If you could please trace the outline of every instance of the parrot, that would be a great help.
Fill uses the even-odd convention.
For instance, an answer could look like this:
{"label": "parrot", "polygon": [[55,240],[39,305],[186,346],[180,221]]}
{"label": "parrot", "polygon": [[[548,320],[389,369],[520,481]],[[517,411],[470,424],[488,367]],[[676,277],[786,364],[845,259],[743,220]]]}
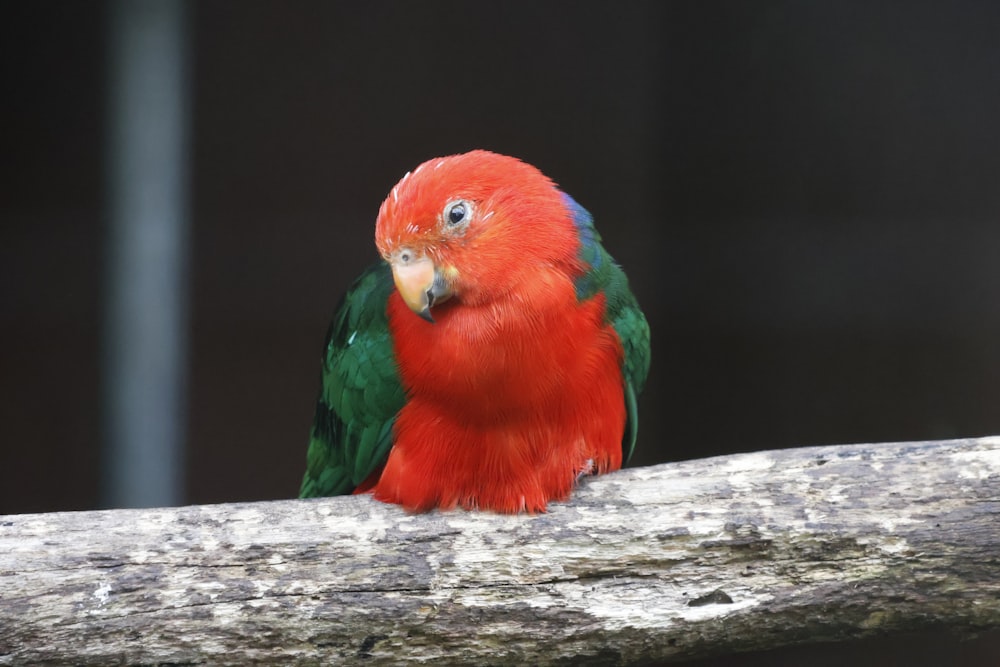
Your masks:
{"label": "parrot", "polygon": [[638,400],[650,367],[650,329],[623,271],[604,248],[590,214],[537,168],[519,159],[482,149],[429,160],[404,175],[382,202],[375,223],[375,244],[381,259],[362,273],[343,297],[331,321],[322,355],[321,384],[307,450],[307,468],[299,491],[302,498],[366,493],[411,512],[460,509],[512,514],[545,512],[549,502],[567,500],[581,477],[618,470],[634,451],[638,427]]}

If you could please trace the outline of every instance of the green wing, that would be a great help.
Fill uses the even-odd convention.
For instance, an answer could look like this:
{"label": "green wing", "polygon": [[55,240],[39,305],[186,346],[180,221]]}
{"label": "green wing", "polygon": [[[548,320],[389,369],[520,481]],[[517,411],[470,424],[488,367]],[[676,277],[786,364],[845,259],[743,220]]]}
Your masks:
{"label": "green wing", "polygon": [[592,216],[569,196],[563,194],[579,233],[581,242],[580,256],[589,269],[576,282],[577,295],[580,300],[588,299],[598,293],[604,293],[606,301],[606,317],[619,336],[624,352],[623,369],[627,422],[622,444],[623,450],[623,463],[629,459],[634,451],[638,430],[638,413],[637,398],[643,389],[649,369],[651,356],[649,327],[636,299],[629,288],[627,277],[602,245],[600,236],[593,224]]}
{"label": "green wing", "polygon": [[366,270],[346,293],[331,322],[324,350],[320,390],[307,455],[307,468],[300,490],[300,498],[348,494],[384,463],[392,445],[392,432],[395,418],[405,400],[396,364],[386,311],[387,299],[394,288],[391,272],[387,264],[379,262]]}
{"label": "green wing", "polygon": [[623,372],[625,383],[625,395],[627,411],[627,427],[623,439],[623,463],[627,462],[634,450],[638,432],[638,409],[637,400],[644,387],[651,360],[650,333],[649,326],[634,296],[629,289],[627,280],[623,271],[615,264],[615,271],[620,277],[610,282],[605,290],[607,297],[607,317],[618,334],[624,351]]}

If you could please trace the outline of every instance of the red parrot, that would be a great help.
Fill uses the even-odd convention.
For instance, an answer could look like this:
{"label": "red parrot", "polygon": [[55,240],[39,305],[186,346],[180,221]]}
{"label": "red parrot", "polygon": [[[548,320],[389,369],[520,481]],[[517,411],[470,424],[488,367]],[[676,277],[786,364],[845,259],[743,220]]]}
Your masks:
{"label": "red parrot", "polygon": [[644,384],[650,362],[649,329],[622,271],[602,246],[590,214],[537,169],[515,158],[480,150],[427,161],[403,177],[383,202],[376,221],[375,240],[382,260],[362,274],[348,292],[333,319],[324,350],[321,389],[309,445],[301,497],[369,492],[377,499],[417,511],[460,507],[509,513],[544,511],[549,501],[566,499],[580,476],[617,470],[634,448],[638,422],[636,399]]}

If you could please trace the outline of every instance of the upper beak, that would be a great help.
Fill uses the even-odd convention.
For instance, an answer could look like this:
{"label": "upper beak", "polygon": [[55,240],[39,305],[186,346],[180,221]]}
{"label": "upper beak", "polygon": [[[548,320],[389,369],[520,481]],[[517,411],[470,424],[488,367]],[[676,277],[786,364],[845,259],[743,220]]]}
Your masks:
{"label": "upper beak", "polygon": [[451,291],[432,261],[429,257],[423,256],[404,263],[398,260],[394,260],[390,262],[396,287],[407,306],[415,313],[429,322],[434,323],[430,310],[435,304],[443,301],[451,295]]}

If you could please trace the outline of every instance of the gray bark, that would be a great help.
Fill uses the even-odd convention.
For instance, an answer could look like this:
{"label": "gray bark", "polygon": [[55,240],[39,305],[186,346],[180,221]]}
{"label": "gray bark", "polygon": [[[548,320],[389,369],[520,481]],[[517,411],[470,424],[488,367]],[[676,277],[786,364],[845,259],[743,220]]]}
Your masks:
{"label": "gray bark", "polygon": [[1000,437],[938,442],[841,446],[752,453],[634,469],[582,481],[570,502],[553,504],[546,514],[509,516],[458,511],[412,515],[365,496],[156,509],[0,516],[0,664],[380,664],[406,661],[454,664],[619,664],[684,658],[933,627],[968,633],[1000,625]]}

